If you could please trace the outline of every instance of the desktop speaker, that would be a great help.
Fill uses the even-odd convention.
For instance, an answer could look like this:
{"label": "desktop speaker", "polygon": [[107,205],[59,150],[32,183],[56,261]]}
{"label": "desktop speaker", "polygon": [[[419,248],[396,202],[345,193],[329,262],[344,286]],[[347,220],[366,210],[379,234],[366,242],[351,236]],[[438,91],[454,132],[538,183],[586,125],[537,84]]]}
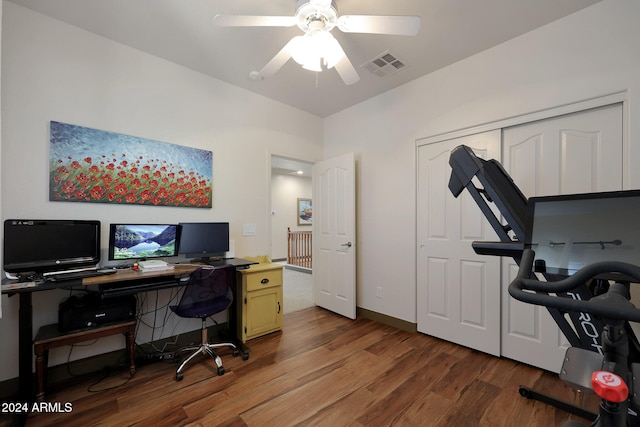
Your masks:
{"label": "desktop speaker", "polygon": [[68,332],[74,330],[100,326],[111,323],[121,322],[134,319],[136,314],[136,300],[134,295],[102,299],[99,293],[89,293],[80,296],[74,295],[62,301],[59,306],[58,319],[58,327],[61,332]]}

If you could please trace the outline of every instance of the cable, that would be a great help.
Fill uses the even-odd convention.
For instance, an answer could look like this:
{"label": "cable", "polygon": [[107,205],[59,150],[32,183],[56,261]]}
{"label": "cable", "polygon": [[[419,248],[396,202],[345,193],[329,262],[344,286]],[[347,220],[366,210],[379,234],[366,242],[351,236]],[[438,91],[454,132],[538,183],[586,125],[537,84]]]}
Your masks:
{"label": "cable", "polygon": [[95,393],[111,390],[115,389],[122,386],[126,384],[130,381],[132,377],[131,375],[125,380],[121,383],[113,386],[107,387],[100,389],[94,389],[95,385],[96,386],[109,377],[111,373],[111,369],[107,367],[104,369],[105,373],[104,376],[99,379],[88,387],[87,390],[88,392]]}
{"label": "cable", "polygon": [[[107,366],[103,368],[105,375],[95,382],[88,387],[87,390],[89,392],[100,392],[114,389],[122,386],[128,383],[132,377],[131,375],[125,380],[121,383],[113,386],[100,389],[92,389],[97,385],[109,377],[111,373],[111,368]],[[70,360],[73,349],[76,346],[83,347],[87,347],[95,344],[99,339],[95,339],[89,344],[71,344],[67,358],[66,365],[68,376],[76,378],[81,376],[85,374],[76,374],[71,371],[71,360]]]}
{"label": "cable", "polygon": [[82,347],[88,347],[97,343],[98,339],[94,339],[91,343],[87,344],[73,344],[69,345],[69,350],[66,363],[67,373],[68,375],[72,377],[77,377],[81,375],[79,374],[74,374],[71,370],[71,355],[73,350],[75,346]]}
{"label": "cable", "polygon": [[[160,306],[159,297],[160,290],[153,291],[156,295],[154,309],[145,311],[145,304],[148,300],[148,292],[144,293],[144,297],[139,299],[137,314],[136,337],[138,337],[139,328],[143,325],[151,329],[152,335],[149,343],[144,343],[150,345],[153,352],[165,353],[167,346],[176,345],[180,336],[179,333],[173,341],[168,341],[163,344],[162,348],[157,347],[155,342],[157,330],[161,338],[164,334],[164,329],[167,325],[172,312],[168,308],[175,303],[178,299],[181,289],[172,289],[167,302]],[[142,344],[136,342],[136,347],[146,354],[150,353],[142,348]],[[153,322],[147,321],[143,317],[153,313]],[[158,315],[158,310],[164,310],[164,314],[159,320]],[[175,325],[171,335],[175,335]]]}

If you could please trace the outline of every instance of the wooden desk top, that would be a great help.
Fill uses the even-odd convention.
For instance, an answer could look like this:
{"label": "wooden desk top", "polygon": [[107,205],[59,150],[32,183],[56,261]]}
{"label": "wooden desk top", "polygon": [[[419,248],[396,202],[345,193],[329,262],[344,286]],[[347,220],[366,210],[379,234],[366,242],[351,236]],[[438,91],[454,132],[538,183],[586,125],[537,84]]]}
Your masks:
{"label": "wooden desk top", "polygon": [[176,264],[174,268],[170,270],[150,271],[144,271],[129,269],[122,269],[113,274],[108,274],[100,276],[95,276],[82,279],[82,285],[86,286],[103,284],[138,280],[147,278],[160,277],[183,277],[188,275],[198,267],[196,265],[184,264],[185,265]]}
{"label": "wooden desk top", "polygon": [[[187,276],[197,268],[201,266],[206,267],[206,263],[202,265],[187,263],[183,264],[171,264],[175,267],[169,270],[149,271],[144,271],[129,269],[116,270],[116,273],[90,277],[82,279],[82,285],[86,286],[93,285],[97,285],[109,283],[125,282],[157,277],[174,277],[179,278]],[[253,264],[257,264],[256,261],[239,258],[224,259],[224,262],[237,268],[246,268]]]}

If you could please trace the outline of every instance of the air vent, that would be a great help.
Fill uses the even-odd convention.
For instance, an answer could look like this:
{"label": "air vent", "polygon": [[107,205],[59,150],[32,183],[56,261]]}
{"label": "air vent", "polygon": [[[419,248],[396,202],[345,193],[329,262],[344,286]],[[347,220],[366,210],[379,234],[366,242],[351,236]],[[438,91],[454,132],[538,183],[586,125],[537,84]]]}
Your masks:
{"label": "air vent", "polygon": [[380,77],[386,77],[395,73],[406,66],[398,57],[386,51],[381,54],[361,65],[361,67],[366,69],[371,73]]}

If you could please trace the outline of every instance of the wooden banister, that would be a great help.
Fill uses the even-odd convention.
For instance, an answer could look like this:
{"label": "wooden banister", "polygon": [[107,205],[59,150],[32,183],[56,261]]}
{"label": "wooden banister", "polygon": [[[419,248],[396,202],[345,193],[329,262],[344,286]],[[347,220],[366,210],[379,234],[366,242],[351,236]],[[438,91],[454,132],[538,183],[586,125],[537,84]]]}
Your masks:
{"label": "wooden banister", "polygon": [[312,231],[291,231],[290,227],[288,227],[288,239],[287,264],[312,269]]}

